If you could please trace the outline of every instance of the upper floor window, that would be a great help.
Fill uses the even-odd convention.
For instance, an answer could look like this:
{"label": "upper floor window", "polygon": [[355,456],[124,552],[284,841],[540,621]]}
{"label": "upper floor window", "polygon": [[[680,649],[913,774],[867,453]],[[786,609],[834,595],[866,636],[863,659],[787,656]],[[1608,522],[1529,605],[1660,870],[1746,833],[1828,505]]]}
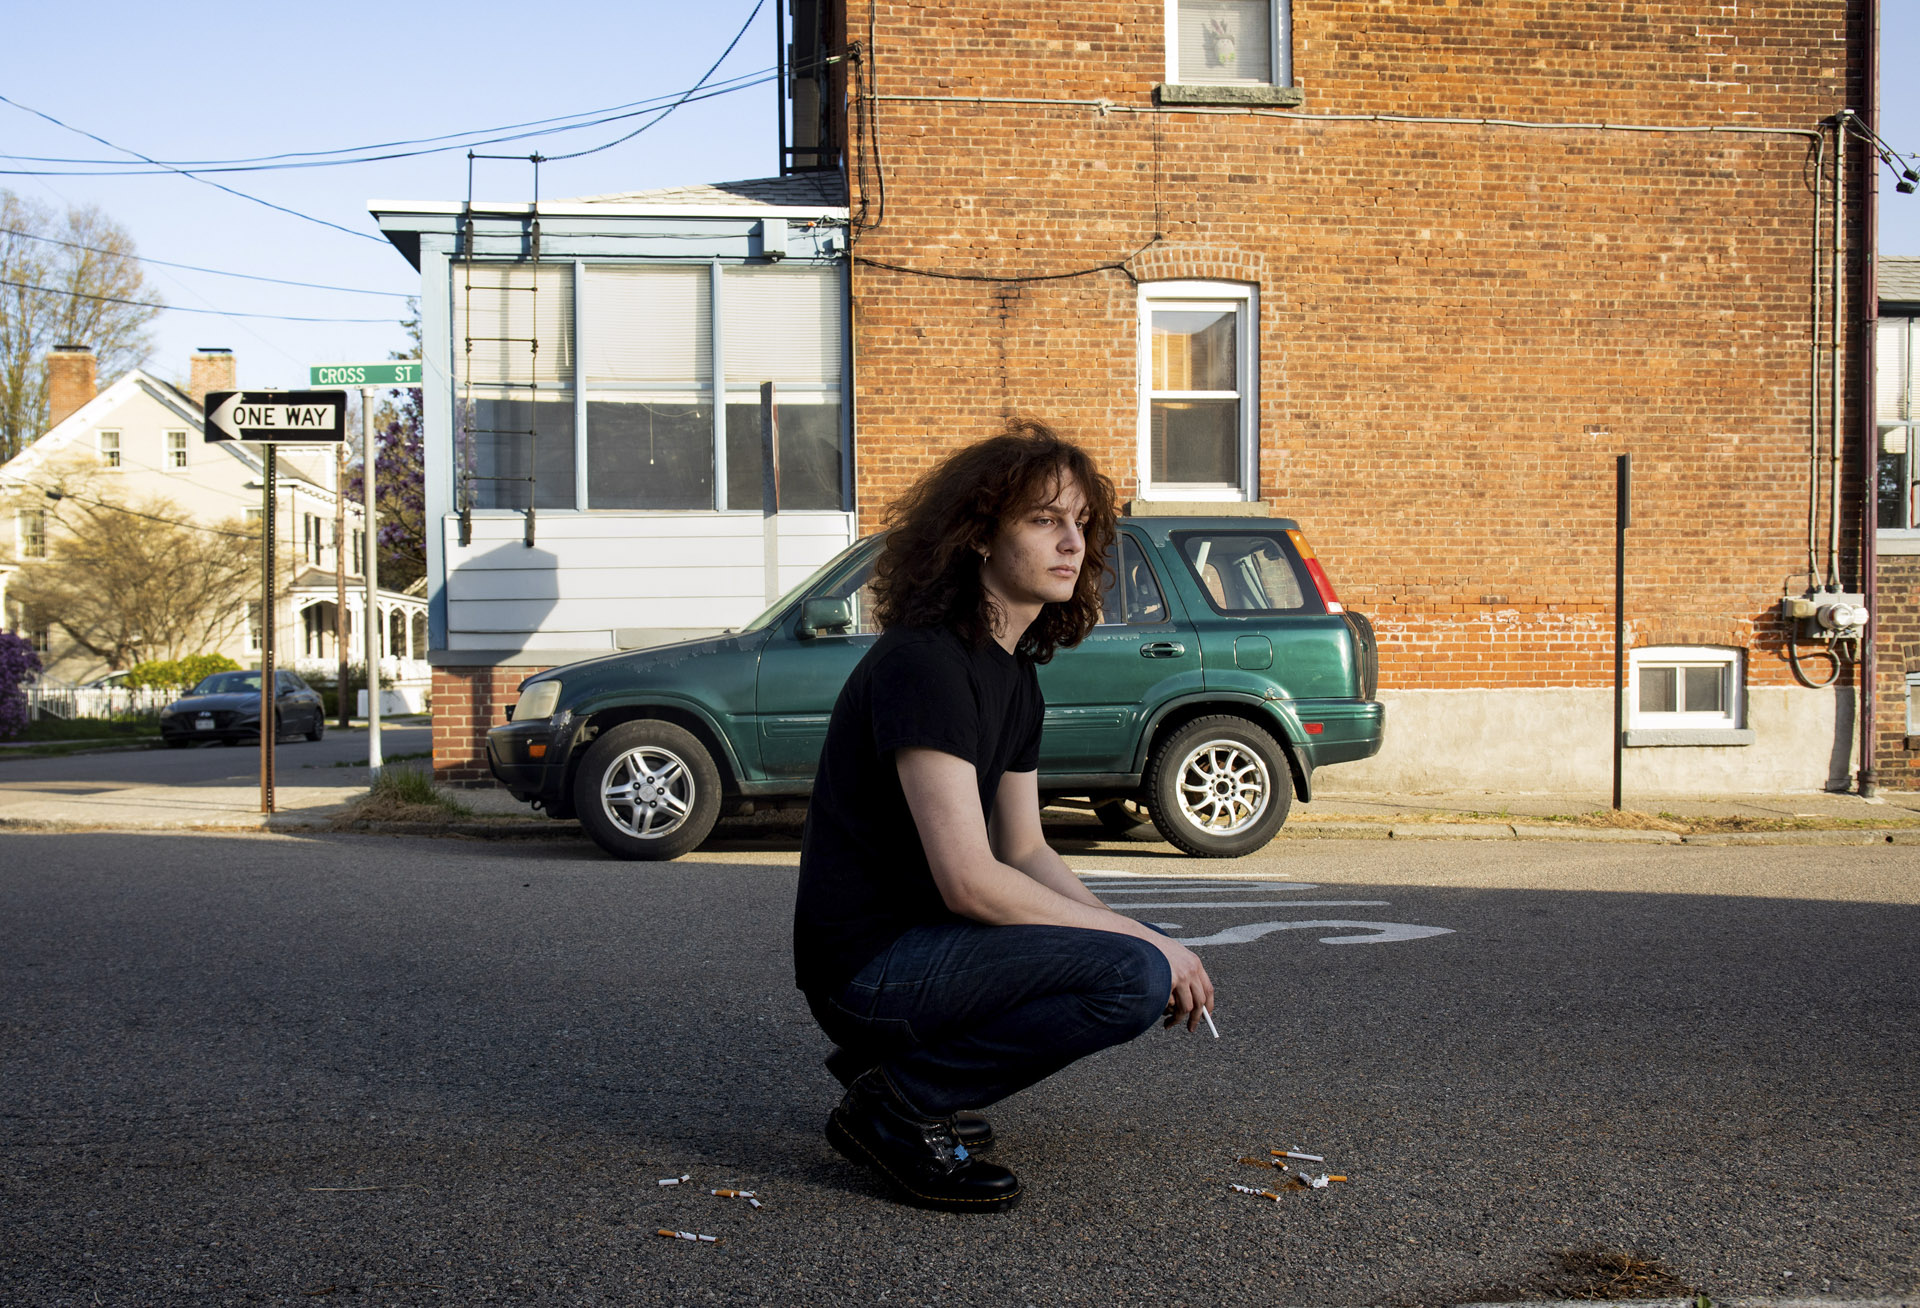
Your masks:
{"label": "upper floor window", "polygon": [[1243,500],[1255,498],[1255,349],[1257,309],[1255,288],[1234,283],[1164,282],[1140,287],[1140,480],[1142,497],[1153,499]]}
{"label": "upper floor window", "polygon": [[323,564],[323,540],[321,519],[317,514],[302,514],[303,524],[303,555],[307,561],[318,567]]}
{"label": "upper floor window", "polygon": [[180,430],[166,432],[167,454],[166,466],[171,470],[185,469],[188,465],[188,432]]}
{"label": "upper floor window", "polygon": [[1255,86],[1287,86],[1290,81],[1289,0],[1167,0],[1168,82],[1187,85],[1232,84]]}
{"label": "upper floor window", "polygon": [[1877,523],[1880,530],[1920,531],[1920,451],[1915,451],[1916,436],[1920,436],[1920,385],[1916,384],[1915,363],[1920,361],[1920,342],[1915,339],[1914,318],[1885,317],[1877,323],[1875,404],[1878,436],[1877,483]]}
{"label": "upper floor window", "polygon": [[47,553],[46,542],[46,514],[43,509],[20,509],[16,511],[16,546],[19,557],[30,559],[45,558]]}
{"label": "upper floor window", "polygon": [[99,455],[103,467],[116,468],[122,467],[121,432],[114,430],[103,430],[97,433]]}

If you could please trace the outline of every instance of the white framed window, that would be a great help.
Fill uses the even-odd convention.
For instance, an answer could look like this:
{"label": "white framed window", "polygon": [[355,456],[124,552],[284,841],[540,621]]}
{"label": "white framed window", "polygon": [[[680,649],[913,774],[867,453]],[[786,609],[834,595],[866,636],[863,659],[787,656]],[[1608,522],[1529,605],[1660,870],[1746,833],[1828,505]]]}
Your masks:
{"label": "white framed window", "polygon": [[247,604],[245,613],[246,647],[249,651],[260,652],[263,646],[260,620],[261,606],[257,601]]}
{"label": "white framed window", "polygon": [[1877,525],[1881,533],[1894,532],[1920,541],[1920,450],[1916,450],[1916,438],[1920,436],[1920,390],[1915,373],[1917,341],[1914,318],[1883,317],[1876,323],[1875,384],[1875,411],[1878,443],[1877,458]]}
{"label": "white framed window", "polygon": [[[1733,647],[1707,646],[1647,646],[1629,651],[1628,731],[1724,733],[1744,729],[1743,651]],[[1689,743],[1684,741],[1651,740],[1643,743]]]}
{"label": "white framed window", "polygon": [[1291,81],[1290,56],[1290,0],[1166,0],[1167,82],[1182,85],[1288,86]]}
{"label": "white framed window", "polygon": [[16,509],[16,548],[18,557],[25,559],[40,559],[47,557],[46,536],[46,510],[34,508]]}
{"label": "white framed window", "polygon": [[317,567],[323,565],[323,540],[321,520],[317,514],[302,514],[303,530],[303,557]]}
{"label": "white framed window", "polygon": [[50,655],[52,651],[51,628],[45,622],[36,621],[30,625],[28,636],[29,643],[34,652],[41,655]]}
{"label": "white framed window", "polygon": [[121,432],[116,430],[102,430],[97,433],[98,451],[102,467],[117,469],[122,466]]}
{"label": "white framed window", "polygon": [[1140,356],[1139,461],[1141,496],[1148,499],[1245,500],[1256,498],[1257,401],[1257,291],[1244,284],[1176,281],[1140,285]]}
{"label": "white framed window", "polygon": [[1907,672],[1905,679],[1906,701],[1906,735],[1910,737],[1920,736],[1920,672]]}
{"label": "white framed window", "polygon": [[170,470],[182,470],[188,467],[188,432],[182,430],[166,431],[166,467]]}

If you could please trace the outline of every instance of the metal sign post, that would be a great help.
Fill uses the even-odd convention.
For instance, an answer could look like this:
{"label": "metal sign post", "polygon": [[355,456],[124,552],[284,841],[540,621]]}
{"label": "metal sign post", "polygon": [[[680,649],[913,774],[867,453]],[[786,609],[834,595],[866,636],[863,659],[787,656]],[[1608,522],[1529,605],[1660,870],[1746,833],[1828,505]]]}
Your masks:
{"label": "metal sign post", "polygon": [[363,527],[367,544],[364,572],[367,686],[368,702],[368,766],[371,780],[377,778],[383,766],[381,731],[381,693],[380,648],[383,642],[385,623],[378,611],[378,554],[376,508],[376,483],[377,453],[373,441],[372,410],[374,391],[371,387],[361,389],[362,411],[364,517]]}
{"label": "metal sign post", "polygon": [[260,618],[261,646],[260,752],[261,813],[269,816],[275,812],[275,747],[277,734],[274,729],[275,690],[275,628],[277,472],[276,446],[268,444],[264,451],[262,579],[262,592]]}
{"label": "metal sign post", "polygon": [[378,610],[378,532],[376,502],[377,450],[374,443],[373,410],[376,387],[421,387],[422,367],[420,360],[391,360],[377,363],[315,365],[310,368],[310,386],[357,386],[360,390],[362,405],[362,432],[365,556],[363,569],[366,684],[368,699],[368,765],[371,776],[377,777],[383,766],[381,723],[381,649],[385,642],[386,625]]}

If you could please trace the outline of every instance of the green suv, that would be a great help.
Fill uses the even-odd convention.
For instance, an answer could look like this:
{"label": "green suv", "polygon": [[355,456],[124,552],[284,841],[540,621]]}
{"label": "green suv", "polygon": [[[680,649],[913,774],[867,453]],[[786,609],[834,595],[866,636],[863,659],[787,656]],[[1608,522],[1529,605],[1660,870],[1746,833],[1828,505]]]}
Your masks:
{"label": "green suv", "polygon": [[[1116,832],[1149,818],[1167,840],[1193,856],[1239,856],[1264,846],[1283,824],[1294,795],[1307,802],[1317,767],[1370,757],[1382,747],[1385,709],[1374,699],[1378,667],[1371,624],[1343,606],[1293,521],[1245,517],[1123,518],[1101,626],[1038,670],[1046,708],[1039,780],[1044,797],[1083,799]],[[545,671],[524,681],[507,723],[488,732],[490,769],[513,794],[558,818],[577,817],[603,850],[625,859],[672,859],[700,844],[722,812],[808,796],[832,708],[847,676],[877,636],[867,585],[882,538],[871,536],[852,545],[746,627],[720,636],[613,654]]]}

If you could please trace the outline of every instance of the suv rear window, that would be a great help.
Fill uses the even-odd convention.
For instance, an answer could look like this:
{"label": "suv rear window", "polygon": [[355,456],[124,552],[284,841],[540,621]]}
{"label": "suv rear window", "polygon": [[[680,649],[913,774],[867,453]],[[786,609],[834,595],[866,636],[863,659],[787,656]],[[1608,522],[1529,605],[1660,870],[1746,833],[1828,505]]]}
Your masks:
{"label": "suv rear window", "polygon": [[1177,533],[1175,540],[1181,557],[1186,561],[1215,611],[1224,615],[1254,614],[1299,611],[1307,607],[1304,579],[1292,551],[1278,534],[1237,531]]}

